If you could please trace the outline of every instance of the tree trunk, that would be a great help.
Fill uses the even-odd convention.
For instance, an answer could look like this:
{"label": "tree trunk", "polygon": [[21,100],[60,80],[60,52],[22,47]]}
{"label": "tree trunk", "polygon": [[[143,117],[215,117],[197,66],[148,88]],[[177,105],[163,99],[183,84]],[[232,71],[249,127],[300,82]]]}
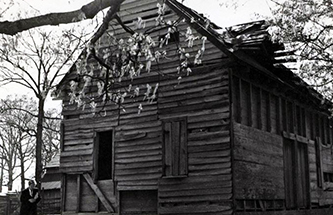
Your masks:
{"label": "tree trunk", "polygon": [[20,175],[21,181],[21,190],[24,190],[25,188],[25,172],[24,157],[22,151],[22,147],[20,147],[20,165],[21,177]]}
{"label": "tree trunk", "polygon": [[38,120],[37,125],[36,144],[36,163],[35,176],[38,187],[40,187],[41,178],[43,165],[42,164],[42,143],[43,145],[42,138],[44,114],[44,107],[45,99],[43,98],[39,98],[38,107]]}
{"label": "tree trunk", "polygon": [[2,191],[3,181],[4,167],[4,161],[5,160],[1,159],[1,163],[0,178],[0,194]]}
{"label": "tree trunk", "polygon": [[8,191],[12,191],[13,185],[13,169],[12,165],[9,165],[8,170]]}

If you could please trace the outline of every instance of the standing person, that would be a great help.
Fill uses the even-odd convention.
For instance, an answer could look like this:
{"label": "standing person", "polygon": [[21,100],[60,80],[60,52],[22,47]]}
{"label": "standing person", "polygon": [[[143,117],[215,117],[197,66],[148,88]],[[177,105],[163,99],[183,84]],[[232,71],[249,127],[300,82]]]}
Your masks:
{"label": "standing person", "polygon": [[35,183],[33,180],[29,180],[29,187],[21,192],[20,201],[21,202],[20,215],[37,215],[37,204],[40,200],[40,198],[39,193],[37,188],[35,188]]}

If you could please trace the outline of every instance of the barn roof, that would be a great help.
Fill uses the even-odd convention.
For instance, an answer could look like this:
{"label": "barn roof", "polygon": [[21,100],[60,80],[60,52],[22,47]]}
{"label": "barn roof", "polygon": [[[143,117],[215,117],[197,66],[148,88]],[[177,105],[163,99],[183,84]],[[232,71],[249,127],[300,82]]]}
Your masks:
{"label": "barn roof", "polygon": [[255,68],[269,77],[279,81],[284,84],[290,87],[297,92],[311,100],[316,106],[326,111],[333,107],[333,104],[310,86],[302,79],[281,63],[285,62],[283,58],[289,56],[294,52],[285,50],[284,44],[273,42],[268,31],[269,24],[265,20],[245,23],[229,27],[224,29],[219,27],[215,24],[210,22],[206,17],[192,9],[187,7],[176,0],[166,0],[167,5],[180,16],[185,18],[188,22],[190,26],[203,35],[225,54],[232,58]]}
{"label": "barn roof", "polygon": [[[165,3],[179,16],[184,18],[191,27],[204,36],[226,55],[242,64],[252,67],[261,72],[270,78],[281,82],[302,95],[306,94],[308,99],[315,105],[326,111],[333,106],[331,102],[326,99],[303,80],[289,69],[285,67],[277,57],[284,57],[293,53],[284,50],[284,44],[273,42],[268,32],[269,24],[263,20],[240,24],[226,28],[222,28],[213,23],[201,14],[184,5],[176,0],[166,0]],[[68,72],[58,86],[60,86],[66,82],[65,79],[70,79],[71,76]]]}

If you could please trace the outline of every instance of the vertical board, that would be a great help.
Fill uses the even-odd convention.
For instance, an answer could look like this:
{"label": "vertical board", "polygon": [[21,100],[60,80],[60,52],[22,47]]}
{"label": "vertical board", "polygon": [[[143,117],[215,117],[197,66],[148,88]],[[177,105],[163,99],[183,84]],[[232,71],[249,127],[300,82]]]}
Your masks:
{"label": "vertical board", "polygon": [[65,200],[65,211],[70,211],[75,212],[77,209],[77,179],[76,175],[71,175],[67,174],[66,177],[66,188],[65,193],[66,191]]}

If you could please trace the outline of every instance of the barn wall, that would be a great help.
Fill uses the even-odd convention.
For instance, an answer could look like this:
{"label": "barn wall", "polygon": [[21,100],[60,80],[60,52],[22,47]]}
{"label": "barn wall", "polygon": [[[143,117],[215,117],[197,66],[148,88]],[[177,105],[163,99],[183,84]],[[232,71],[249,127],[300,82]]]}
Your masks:
{"label": "barn wall", "polygon": [[234,124],[234,135],[235,147],[234,151],[235,155],[234,169],[235,173],[235,199],[242,199],[283,200],[285,195],[284,190],[283,155],[282,140],[281,136],[275,135],[256,129],[239,124]]}
{"label": "barn wall", "polygon": [[208,213],[231,214],[232,185],[231,180],[230,128],[230,120],[229,101],[228,94],[229,90],[228,81],[228,71],[224,69],[204,68],[200,72],[188,77],[189,81],[193,78],[197,80],[181,84],[176,91],[177,93],[166,91],[172,87],[171,84],[161,87],[160,96],[158,101],[159,111],[159,116],[161,119],[173,117],[179,117],[186,116],[188,125],[187,131],[188,137],[188,178],[163,178],[159,179],[159,192],[160,214],[175,214],[197,212],[203,214]]}
{"label": "barn wall", "polygon": [[[169,44],[166,49],[168,54],[166,59],[161,59],[158,63],[153,63],[152,69],[150,73],[143,72],[140,77],[134,77],[133,81],[124,79],[122,85],[127,87],[131,82],[133,87],[140,86],[140,95],[136,97],[126,97],[121,106],[110,103],[97,105],[97,110],[103,110],[98,114],[93,115],[90,107],[78,108],[76,103],[71,105],[68,97],[64,98],[64,106],[63,111],[64,121],[63,150],[61,156],[61,170],[66,176],[64,187],[63,205],[64,211],[73,213],[86,212],[106,211],[85,177],[94,177],[95,168],[94,161],[96,154],[96,132],[104,131],[112,129],[114,133],[114,155],[113,166],[114,174],[112,180],[96,185],[116,211],[125,214],[137,209],[137,212],[154,212],[153,205],[144,196],[151,195],[151,199],[157,198],[156,210],[161,214],[232,214],[232,193],[230,139],[229,62],[225,55],[209,42],[205,43],[204,64],[192,69],[191,74],[179,75],[176,68],[181,63],[177,58],[179,45],[186,48],[192,59],[202,45],[202,39],[195,40],[193,48],[187,48],[187,42],[182,34],[179,44]],[[176,118],[186,119],[187,127],[185,131],[187,140],[187,174],[182,177],[165,177],[163,170],[163,135],[162,122]],[[157,9],[155,0],[148,0],[138,1],[128,0],[122,5],[120,15],[124,23],[135,30],[138,15],[145,20],[146,28],[154,27]],[[157,98],[152,101],[144,101],[144,94],[148,84],[154,87],[159,83]],[[116,22],[112,22],[112,30],[117,36],[125,37],[129,35]],[[106,34],[100,39],[100,53],[108,47],[110,37]],[[167,32],[166,28],[152,34],[152,38],[156,41]],[[169,10],[164,19],[177,20],[180,18]],[[188,26],[185,22],[179,22],[178,29],[184,33]],[[89,93],[96,94],[96,88],[91,87]],[[138,195],[142,201],[132,201]],[[147,211],[139,205],[149,205]],[[98,68],[97,63],[92,61],[93,68]],[[138,113],[140,104],[144,108]],[[131,209],[125,210],[130,203]],[[81,177],[88,172],[89,176]],[[123,91],[123,86],[118,88]]]}
{"label": "barn wall", "polygon": [[[286,140],[306,146],[306,170],[303,183],[308,185],[309,199],[307,208],[323,207],[332,204],[332,197],[331,184],[328,173],[333,171],[331,164],[332,158],[331,150],[332,144],[332,132],[331,123],[327,112],[316,108],[301,95],[268,79],[264,82],[259,81],[263,78],[253,71],[247,72],[233,77],[233,116],[234,156],[235,160],[234,165],[236,207],[238,211],[245,211],[282,210],[289,206],[286,190],[294,189],[285,184],[286,168],[289,168],[286,162],[284,145]],[[295,190],[300,195],[306,195]]]}

